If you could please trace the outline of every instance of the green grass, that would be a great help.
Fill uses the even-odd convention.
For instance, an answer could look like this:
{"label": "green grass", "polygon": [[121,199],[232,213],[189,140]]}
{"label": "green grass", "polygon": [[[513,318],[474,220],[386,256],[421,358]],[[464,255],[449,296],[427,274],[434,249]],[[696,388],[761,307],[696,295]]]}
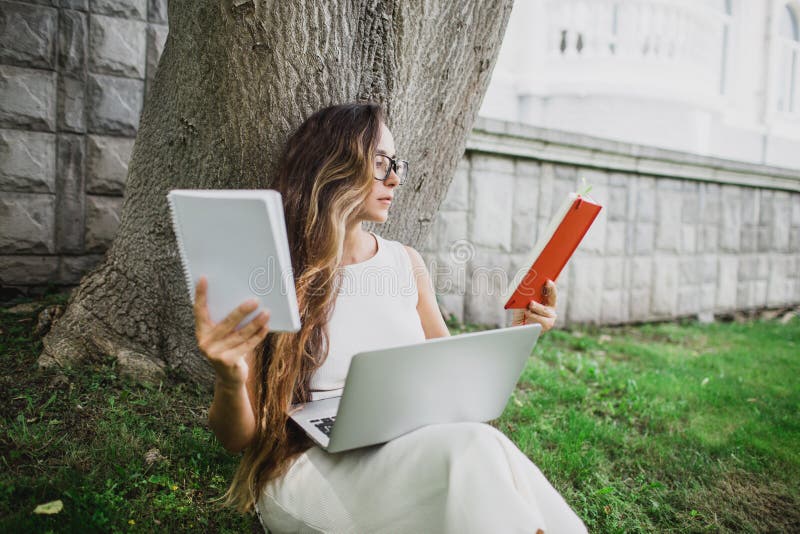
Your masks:
{"label": "green grass", "polygon": [[497,424],[538,465],[594,532],[708,531],[777,532],[800,531],[800,320],[795,318],[785,326],[776,321],[703,325],[693,323],[551,332],[536,347],[508,409]]}
{"label": "green grass", "polygon": [[[42,343],[31,334],[36,322],[36,313],[16,314],[0,311],[0,360],[2,364],[0,430],[0,532],[90,532],[151,531],[257,532],[261,529],[254,516],[241,516],[229,510],[221,510],[210,500],[223,494],[239,459],[222,449],[206,425],[209,394],[172,377],[157,386],[142,386],[120,378],[112,361],[67,371],[63,377],[51,371],[39,371],[35,364]],[[33,511],[36,505],[58,499],[62,500],[65,508],[57,515],[35,515]],[[63,296],[51,295],[39,303],[63,302]]]}
{"label": "green grass", "polygon": [[[800,321],[796,318],[784,326],[775,321],[702,325],[692,323],[550,332],[541,338],[503,417],[495,422],[540,468],[594,532],[711,531],[800,531]],[[112,361],[67,371],[64,376],[35,368],[41,342],[33,333],[38,309],[65,297],[51,295],[34,303],[35,310],[17,313],[0,310],[0,397],[0,532],[88,532],[151,531],[258,532],[257,520],[217,508],[210,500],[222,494],[239,459],[225,452],[205,425],[210,394],[171,376],[158,386],[135,385],[119,376]],[[57,499],[64,501],[63,511],[51,516],[33,514],[36,505]]]}

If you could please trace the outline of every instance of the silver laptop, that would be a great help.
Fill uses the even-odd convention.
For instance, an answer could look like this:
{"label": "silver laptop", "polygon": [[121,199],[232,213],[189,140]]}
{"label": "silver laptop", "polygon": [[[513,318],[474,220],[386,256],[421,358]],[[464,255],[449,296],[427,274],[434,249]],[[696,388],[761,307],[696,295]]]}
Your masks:
{"label": "silver laptop", "polygon": [[337,452],[385,442],[426,425],[453,422],[482,422],[494,419],[501,415],[540,334],[541,325],[532,324],[431,339],[420,343],[358,353],[352,359],[341,395],[294,406],[291,417],[316,443],[329,452]]}

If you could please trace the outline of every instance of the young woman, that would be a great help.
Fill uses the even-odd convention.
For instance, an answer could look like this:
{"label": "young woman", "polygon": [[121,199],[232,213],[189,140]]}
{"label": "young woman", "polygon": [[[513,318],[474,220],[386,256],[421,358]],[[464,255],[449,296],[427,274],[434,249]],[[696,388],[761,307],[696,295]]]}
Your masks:
{"label": "young woman", "polygon": [[[310,400],[342,387],[351,356],[360,351],[449,335],[439,311],[427,269],[416,250],[362,229],[362,221],[385,222],[396,188],[405,181],[409,165],[398,157],[380,106],[367,103],[330,106],[311,115],[288,140],[274,184],[283,198],[302,326],[297,333],[268,332],[268,309],[237,331],[237,324],[258,306],[255,300],[244,302],[218,325],[210,320],[206,304],[207,280],[202,278],[196,288],[195,318],[198,344],[216,371],[215,393],[209,412],[210,427],[229,451],[245,451],[227,496],[228,502],[243,512],[255,507],[265,528],[273,532],[538,532],[584,532],[585,526],[537,468],[507,437],[489,425],[472,423],[431,425],[383,444],[330,455],[315,445],[287,418],[289,405]],[[549,330],[555,321],[556,287],[550,282],[548,306],[536,304],[514,316],[514,324],[537,322]]]}

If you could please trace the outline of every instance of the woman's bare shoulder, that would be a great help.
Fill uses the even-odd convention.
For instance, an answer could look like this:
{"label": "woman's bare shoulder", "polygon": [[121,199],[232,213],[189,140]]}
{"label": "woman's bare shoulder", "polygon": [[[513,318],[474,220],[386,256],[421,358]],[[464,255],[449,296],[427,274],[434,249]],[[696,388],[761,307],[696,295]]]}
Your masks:
{"label": "woman's bare shoulder", "polygon": [[417,250],[412,247],[408,245],[403,245],[409,256],[411,260],[413,268],[425,267],[424,261],[421,255]]}

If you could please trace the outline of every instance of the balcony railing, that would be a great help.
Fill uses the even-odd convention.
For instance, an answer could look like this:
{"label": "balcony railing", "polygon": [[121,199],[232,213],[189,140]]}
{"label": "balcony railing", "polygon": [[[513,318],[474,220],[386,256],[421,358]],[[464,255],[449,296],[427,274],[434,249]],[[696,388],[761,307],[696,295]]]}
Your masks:
{"label": "balcony railing", "polygon": [[718,96],[724,89],[725,64],[730,38],[730,16],[724,8],[724,3],[696,0],[546,0],[544,4],[547,36],[544,74],[550,84],[558,85],[563,91],[571,84],[590,84],[606,86],[624,86],[627,92],[641,90],[652,94],[660,89],[666,94],[683,93],[687,95]]}

